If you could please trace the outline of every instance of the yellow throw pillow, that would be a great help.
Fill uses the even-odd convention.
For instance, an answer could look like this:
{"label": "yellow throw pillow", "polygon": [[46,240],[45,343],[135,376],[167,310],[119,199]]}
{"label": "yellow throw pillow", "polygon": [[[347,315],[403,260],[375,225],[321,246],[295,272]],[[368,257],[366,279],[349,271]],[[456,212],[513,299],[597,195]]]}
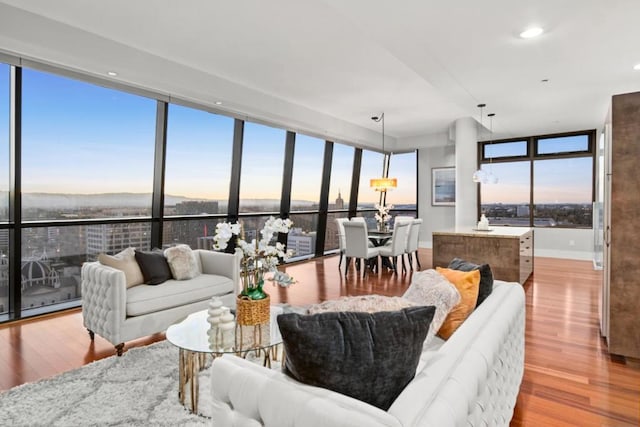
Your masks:
{"label": "yellow throw pillow", "polygon": [[466,272],[445,268],[436,267],[436,271],[441,274],[454,285],[459,292],[461,297],[460,301],[449,313],[439,330],[437,335],[446,340],[453,334],[458,327],[462,324],[475,308],[479,292],[480,274],[479,270],[475,270]]}
{"label": "yellow throw pillow", "polygon": [[139,285],[144,283],[142,272],[135,258],[135,250],[132,248],[127,248],[115,255],[108,255],[101,252],[98,256],[98,260],[101,264],[123,271],[125,275],[126,283],[126,287],[129,288],[133,286]]}

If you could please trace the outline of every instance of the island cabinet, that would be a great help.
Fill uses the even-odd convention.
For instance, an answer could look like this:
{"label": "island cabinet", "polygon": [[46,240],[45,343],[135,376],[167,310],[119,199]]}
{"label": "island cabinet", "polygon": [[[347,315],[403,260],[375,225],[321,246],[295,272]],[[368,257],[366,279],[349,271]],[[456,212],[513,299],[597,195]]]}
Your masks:
{"label": "island cabinet", "polygon": [[451,260],[456,257],[478,264],[489,264],[495,279],[523,284],[533,272],[533,258],[534,240],[533,229],[526,227],[492,227],[487,231],[477,231],[471,228],[437,231],[433,231],[433,267],[447,267]]}

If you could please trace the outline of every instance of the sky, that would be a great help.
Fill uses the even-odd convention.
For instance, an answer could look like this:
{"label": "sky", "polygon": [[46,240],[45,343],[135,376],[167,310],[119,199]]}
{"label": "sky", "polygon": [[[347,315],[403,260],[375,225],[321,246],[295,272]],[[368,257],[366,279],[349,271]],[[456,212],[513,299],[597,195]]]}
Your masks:
{"label": "sky", "polygon": [[[157,104],[155,100],[29,69],[23,67],[23,117],[22,186],[24,192],[74,193],[87,194],[118,192],[151,193],[153,184],[153,161],[155,141],[155,121]],[[209,199],[226,199],[229,188],[234,119],[170,103],[168,117],[165,189],[167,194]],[[286,130],[245,122],[241,190],[241,199],[280,199]],[[591,201],[591,169],[583,163],[590,162],[590,158],[535,161],[535,198],[537,203],[571,202],[581,203]],[[318,201],[325,141],[298,133],[294,162],[292,200]],[[483,168],[491,168],[500,180],[498,185],[482,187],[482,202],[528,203],[529,171],[526,163],[494,163]],[[398,178],[398,188],[387,194],[388,203],[416,203],[416,154],[392,155],[389,176]],[[337,142],[334,146],[329,200],[332,204],[340,192],[346,203],[349,198],[354,148]],[[382,176],[382,153],[363,150],[359,197],[360,203],[376,203],[380,195],[369,188],[369,179]],[[0,63],[0,117],[8,117],[9,66]],[[8,148],[8,122],[0,120],[0,144]],[[0,189],[8,189],[8,173],[0,176]],[[0,162],[8,165],[8,150],[0,150]],[[488,155],[497,155],[496,146],[488,146]],[[506,148],[518,149],[517,143]],[[204,186],[208,181],[216,184]],[[580,141],[568,141],[579,145]]]}

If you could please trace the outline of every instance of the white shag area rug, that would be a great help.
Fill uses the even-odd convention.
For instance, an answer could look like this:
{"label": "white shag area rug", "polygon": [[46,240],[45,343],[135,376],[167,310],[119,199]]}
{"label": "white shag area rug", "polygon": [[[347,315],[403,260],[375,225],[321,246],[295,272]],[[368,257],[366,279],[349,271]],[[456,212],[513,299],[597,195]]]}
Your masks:
{"label": "white shag area rug", "polygon": [[113,356],[51,378],[18,386],[0,394],[0,425],[13,426],[187,426],[213,425],[207,417],[210,405],[210,378],[207,370],[201,372],[199,383],[200,389],[199,409],[203,415],[192,414],[178,401],[178,349],[165,340],[145,347],[128,350],[122,357]]}

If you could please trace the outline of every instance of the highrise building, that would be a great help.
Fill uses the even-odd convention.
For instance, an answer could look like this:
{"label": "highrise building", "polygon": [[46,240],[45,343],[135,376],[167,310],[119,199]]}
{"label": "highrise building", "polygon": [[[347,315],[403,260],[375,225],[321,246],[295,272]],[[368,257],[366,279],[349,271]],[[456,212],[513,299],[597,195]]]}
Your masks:
{"label": "highrise building", "polygon": [[150,250],[150,241],[151,227],[149,223],[128,223],[126,224],[99,224],[87,226],[86,233],[86,246],[87,260],[93,260],[97,259],[97,255],[102,252],[111,254],[119,252],[129,247],[133,247],[139,250]]}

